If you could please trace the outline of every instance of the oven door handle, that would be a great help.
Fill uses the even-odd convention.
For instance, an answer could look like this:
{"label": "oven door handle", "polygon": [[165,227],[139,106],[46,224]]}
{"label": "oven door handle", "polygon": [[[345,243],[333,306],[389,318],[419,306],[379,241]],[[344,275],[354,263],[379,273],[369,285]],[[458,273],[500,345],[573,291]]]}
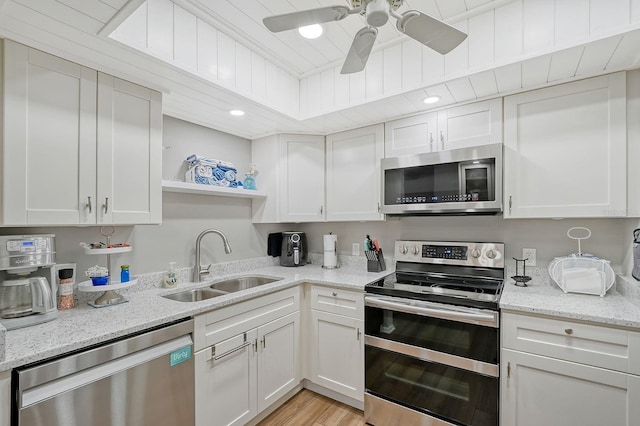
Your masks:
{"label": "oven door handle", "polygon": [[499,325],[497,312],[492,312],[486,313],[462,310],[454,310],[440,307],[436,307],[431,304],[427,307],[424,302],[412,300],[408,303],[403,302],[404,299],[394,299],[393,301],[383,298],[367,295],[365,298],[365,305],[368,306],[419,315],[480,325],[498,328]]}

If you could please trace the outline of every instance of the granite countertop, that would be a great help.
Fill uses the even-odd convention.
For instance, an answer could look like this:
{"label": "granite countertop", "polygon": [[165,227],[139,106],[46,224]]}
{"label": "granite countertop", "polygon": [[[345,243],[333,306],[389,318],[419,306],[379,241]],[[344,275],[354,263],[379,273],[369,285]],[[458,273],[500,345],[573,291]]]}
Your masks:
{"label": "granite countertop", "polygon": [[528,273],[532,278],[527,287],[514,286],[512,278],[506,280],[500,300],[500,309],[505,310],[544,315],[548,315],[597,323],[604,325],[631,328],[640,330],[640,283],[620,275],[616,277],[616,285],[608,291],[604,297],[594,295],[570,293],[564,293],[550,278],[546,271],[537,268]]}
{"label": "granite countertop", "polygon": [[[147,289],[127,294],[129,302],[103,308],[94,308],[82,302],[73,309],[60,311],[57,319],[46,323],[6,332],[5,353],[4,360],[0,362],[0,372],[121,337],[156,326],[202,313],[224,306],[276,291],[292,287],[305,282],[328,285],[362,292],[365,285],[394,272],[392,267],[380,273],[366,273],[366,266],[358,265],[349,265],[336,269],[324,269],[319,265],[309,264],[301,267],[291,268],[276,266],[235,268],[233,273],[223,273],[230,271],[224,268],[217,270],[214,278],[199,283],[181,282],[177,289],[164,289],[153,286]],[[227,278],[248,275],[282,278],[278,281],[250,289],[197,302],[180,302],[167,299],[159,296],[192,288],[207,286],[213,282]]]}

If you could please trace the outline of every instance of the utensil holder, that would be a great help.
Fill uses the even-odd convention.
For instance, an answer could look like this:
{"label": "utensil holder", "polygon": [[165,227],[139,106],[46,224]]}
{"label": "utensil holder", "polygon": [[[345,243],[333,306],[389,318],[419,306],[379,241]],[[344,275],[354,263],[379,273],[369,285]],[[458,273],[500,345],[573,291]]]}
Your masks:
{"label": "utensil holder", "polygon": [[380,250],[366,250],[365,255],[367,259],[367,272],[381,272],[386,270],[386,266],[381,248]]}

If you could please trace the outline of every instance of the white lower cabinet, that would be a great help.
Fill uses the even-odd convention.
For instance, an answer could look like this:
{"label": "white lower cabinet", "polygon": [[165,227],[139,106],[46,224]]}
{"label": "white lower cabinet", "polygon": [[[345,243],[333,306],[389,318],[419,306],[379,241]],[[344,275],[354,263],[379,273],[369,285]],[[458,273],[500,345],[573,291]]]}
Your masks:
{"label": "white lower cabinet", "polygon": [[501,391],[501,424],[518,426],[561,425],[599,426],[604,425],[640,425],[640,376],[632,375],[595,367],[507,349],[503,349],[501,358],[503,383]]}
{"label": "white lower cabinet", "polygon": [[309,361],[308,379],[318,385],[360,402],[364,402],[364,293],[316,285],[312,285],[309,290],[310,306],[309,322],[307,328],[309,339],[307,340]]}
{"label": "white lower cabinet", "polygon": [[219,309],[195,317],[194,345],[195,349],[195,417],[197,426],[224,426],[245,424],[297,386],[301,382],[299,337],[300,333],[299,288],[293,288]]}
{"label": "white lower cabinet", "polygon": [[320,311],[312,310],[310,318],[312,326],[310,347],[311,353],[311,381],[324,387],[359,401],[363,401],[364,393],[364,355],[363,334],[364,320],[357,319]]}
{"label": "white lower cabinet", "polygon": [[546,425],[579,425],[583,426],[622,425],[628,426],[640,424],[640,378],[637,374],[639,361],[640,333],[632,331],[582,323],[560,318],[550,318],[502,312],[501,385],[501,424],[511,426]]}

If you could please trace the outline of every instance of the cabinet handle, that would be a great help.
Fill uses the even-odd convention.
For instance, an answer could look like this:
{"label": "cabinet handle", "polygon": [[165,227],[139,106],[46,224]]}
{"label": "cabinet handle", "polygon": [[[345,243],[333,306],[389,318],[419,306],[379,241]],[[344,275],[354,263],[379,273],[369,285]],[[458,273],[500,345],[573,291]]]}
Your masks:
{"label": "cabinet handle", "polygon": [[323,212],[323,206],[320,206],[320,213],[322,216]]}
{"label": "cabinet handle", "polygon": [[263,336],[261,340],[262,345],[263,349],[266,348],[266,336]]}
{"label": "cabinet handle", "polygon": [[332,292],[332,296],[336,297],[338,294],[337,292]]}
{"label": "cabinet handle", "polygon": [[377,210],[379,214],[381,209],[380,207],[380,203],[377,203]]}
{"label": "cabinet handle", "polygon": [[360,341],[361,336],[361,332],[359,328],[357,328],[357,340]]}
{"label": "cabinet handle", "polygon": [[572,330],[574,329],[568,328],[563,331],[568,335],[572,335],[574,331]]}
{"label": "cabinet handle", "polygon": [[433,137],[432,133],[429,133],[430,150],[431,151],[433,151]]}
{"label": "cabinet handle", "polygon": [[507,378],[510,378],[511,374],[511,370],[510,361],[507,366]]}
{"label": "cabinet handle", "polygon": [[257,337],[254,341],[254,352],[257,352],[258,350],[258,341]]}
{"label": "cabinet handle", "polygon": [[220,355],[215,356],[215,345],[212,349],[212,356],[214,361],[220,360],[221,359],[231,354],[241,350],[246,347],[252,344],[250,343],[252,342],[246,342],[241,345],[235,348],[229,350]]}
{"label": "cabinet handle", "polygon": [[103,205],[104,209],[104,213],[106,214],[108,213],[108,209],[109,199],[108,197],[105,197],[105,203]]}
{"label": "cabinet handle", "polygon": [[88,203],[87,201],[86,207],[88,207],[89,213],[92,213],[92,205],[91,198],[90,196],[86,197],[88,198]]}
{"label": "cabinet handle", "polygon": [[512,197],[510,194],[509,199],[509,212],[511,215],[512,207]]}
{"label": "cabinet handle", "polygon": [[442,131],[440,131],[441,148],[443,150],[445,149],[445,145],[444,136]]}

